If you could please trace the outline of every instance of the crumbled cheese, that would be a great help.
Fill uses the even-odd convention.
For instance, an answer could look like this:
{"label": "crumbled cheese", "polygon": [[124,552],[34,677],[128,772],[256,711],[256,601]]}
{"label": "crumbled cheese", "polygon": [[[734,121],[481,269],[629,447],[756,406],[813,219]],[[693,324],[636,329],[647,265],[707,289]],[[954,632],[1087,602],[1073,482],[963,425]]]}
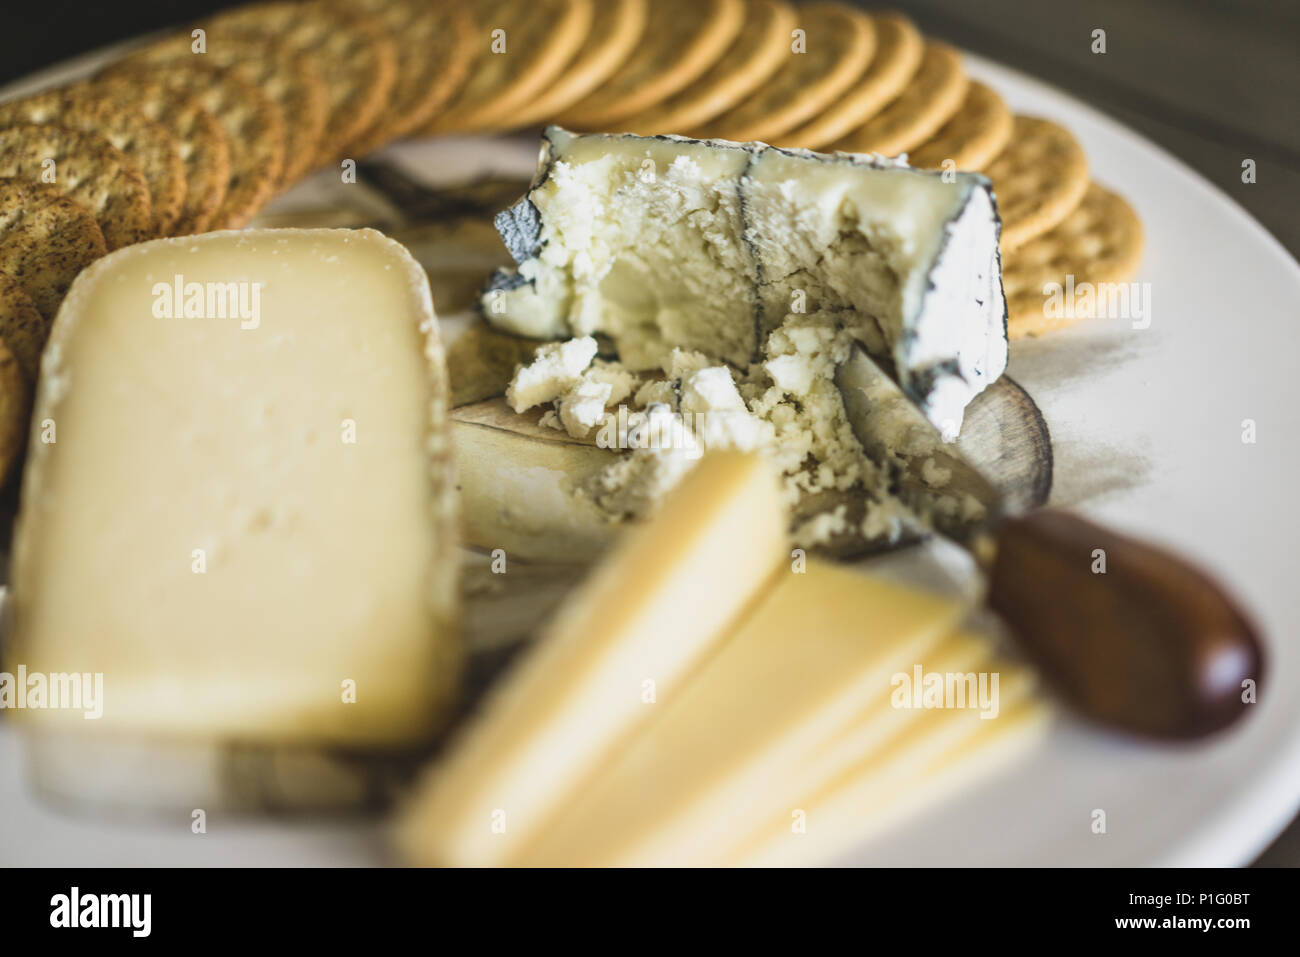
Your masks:
{"label": "crumbled cheese", "polygon": [[606,405],[611,401],[612,387],[608,382],[590,381],[581,381],[556,402],[560,421],[567,432],[576,438],[586,438],[592,429],[602,422],[606,413]]}
{"label": "crumbled cheese", "polygon": [[922,480],[932,488],[940,488],[946,485],[951,481],[952,475],[951,469],[939,465],[934,458],[930,457],[923,462],[921,472]]}
{"label": "crumbled cheese", "polygon": [[522,412],[535,406],[554,401],[576,384],[582,372],[589,367],[597,352],[598,346],[594,337],[586,336],[541,346],[531,363],[518,368],[506,392],[506,401],[515,412]]}
{"label": "crumbled cheese", "polygon": [[675,406],[677,402],[676,384],[670,380],[651,380],[643,385],[637,392],[634,401],[639,406],[647,406],[658,403]]}
{"label": "crumbled cheese", "polygon": [[[661,497],[679,481],[707,449],[760,450],[782,472],[787,504],[801,517],[793,536],[800,545],[821,545],[853,531],[895,540],[905,524],[906,510],[888,498],[885,473],[867,458],[852,431],[833,377],[836,365],[846,357],[853,341],[830,314],[790,314],[766,339],[763,359],[744,369],[734,368],[695,350],[675,349],[660,363],[664,378],[643,380],[617,363],[597,359],[571,375],[569,388],[551,400],[556,406],[543,421],[586,440],[597,428],[596,444],[626,452],[584,486],[582,492],[614,518],[642,518],[652,513]],[[853,518],[841,502],[845,494],[854,494],[871,503],[864,517]],[[809,515],[799,504],[813,496],[837,495],[822,512]],[[515,378],[530,373],[527,366]]]}
{"label": "crumbled cheese", "polygon": [[765,363],[764,367],[773,380],[777,387],[790,394],[797,396],[806,395],[811,389],[815,374],[814,365],[806,358],[794,355],[786,355],[774,358]]}
{"label": "crumbled cheese", "polygon": [[582,375],[583,383],[597,383],[609,386],[610,392],[605,401],[607,405],[616,405],[625,401],[640,385],[640,377],[615,362],[596,359]]}

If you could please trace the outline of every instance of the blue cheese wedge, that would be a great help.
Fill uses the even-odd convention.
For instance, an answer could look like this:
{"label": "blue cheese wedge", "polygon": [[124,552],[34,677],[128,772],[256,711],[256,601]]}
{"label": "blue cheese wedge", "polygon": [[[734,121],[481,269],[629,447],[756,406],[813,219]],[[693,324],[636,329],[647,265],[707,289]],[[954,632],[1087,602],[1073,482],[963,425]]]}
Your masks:
{"label": "blue cheese wedge", "polygon": [[[490,323],[534,339],[602,335],[612,342],[621,361],[633,371],[662,367],[675,348],[693,350],[740,368],[763,360],[768,337],[796,315],[826,314],[875,354],[890,359],[902,387],[943,431],[956,434],[966,405],[1005,370],[1007,359],[1006,315],[998,248],[1000,224],[990,182],[977,174],[928,172],[874,156],[815,153],[750,144],[625,135],[576,135],[552,126],[544,134],[540,170],[527,196],[497,221],[517,266],[497,272],[480,303]],[[775,375],[798,375],[793,362],[776,365]]]}

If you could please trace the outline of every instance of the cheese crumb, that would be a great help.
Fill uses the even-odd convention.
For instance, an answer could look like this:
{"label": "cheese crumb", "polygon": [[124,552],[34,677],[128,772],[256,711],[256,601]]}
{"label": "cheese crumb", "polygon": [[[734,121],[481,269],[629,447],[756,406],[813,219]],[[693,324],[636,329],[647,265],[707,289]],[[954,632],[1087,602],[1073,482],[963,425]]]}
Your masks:
{"label": "cheese crumb", "polygon": [[[595,339],[586,337],[546,346],[531,365],[519,369],[507,395],[552,403],[542,422],[585,440],[599,427],[599,444],[625,452],[579,489],[614,520],[641,519],[653,514],[660,500],[710,448],[760,451],[782,473],[785,501],[795,516],[794,543],[810,548],[853,536],[894,542],[917,522],[914,514],[888,492],[888,472],[868,458],[851,430],[834,377],[836,366],[848,356],[854,340],[831,313],[789,314],[767,338],[761,358],[742,370],[696,350],[676,348],[659,361],[662,378],[636,374],[619,363],[595,358]],[[941,485],[949,476],[931,459],[924,467],[925,480]],[[907,435],[899,433],[900,445],[911,445]],[[866,503],[850,510],[845,501]]]}
{"label": "cheese crumb", "polygon": [[594,337],[586,336],[542,346],[531,363],[518,368],[506,392],[506,401],[517,414],[542,404],[554,401],[576,384],[581,373],[589,367],[599,348]]}

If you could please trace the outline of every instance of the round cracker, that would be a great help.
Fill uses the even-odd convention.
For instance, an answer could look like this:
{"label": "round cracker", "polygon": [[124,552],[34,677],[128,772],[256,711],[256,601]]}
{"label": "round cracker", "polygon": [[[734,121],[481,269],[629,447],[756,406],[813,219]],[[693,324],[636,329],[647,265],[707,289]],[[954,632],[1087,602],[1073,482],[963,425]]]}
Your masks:
{"label": "round cracker", "polygon": [[143,174],[148,185],[153,216],[153,235],[164,235],[174,226],[182,210],[186,188],[185,172],[179,144],[167,129],[121,102],[99,95],[93,95],[82,89],[74,90],[54,89],[0,105],[0,127],[22,124],[53,125],[101,135],[130,158]]}
{"label": "round cracker", "polygon": [[94,214],[110,251],[150,238],[154,232],[149,190],[143,175],[131,160],[101,135],[51,125],[21,124],[0,129],[0,177],[11,177],[33,183],[44,183],[52,174],[54,186]]}
{"label": "round cracker", "polygon": [[186,176],[186,192],[180,215],[170,230],[171,235],[185,235],[206,231],[224,200],[230,178],[230,148],[226,134],[216,117],[199,103],[196,96],[172,90],[165,84],[145,77],[130,78],[102,76],[76,84],[69,90],[74,93],[83,91],[92,96],[101,96],[128,104],[148,118],[165,126],[177,141]]}
{"label": "round cracker", "polygon": [[18,362],[28,382],[35,382],[38,374],[41,350],[48,332],[49,324],[23,289],[0,268],[0,342],[6,344]]}
{"label": "round cracker", "polygon": [[25,377],[18,361],[6,344],[0,340],[0,483],[7,479],[16,462],[21,458],[29,424],[33,391],[30,382]]}
{"label": "round cracker", "polygon": [[697,127],[733,107],[772,76],[788,59],[791,34],[796,25],[796,10],[782,0],[746,0],[744,25],[736,39],[719,61],[685,90],[642,113],[618,122],[619,129],[644,135],[680,133]]}
{"label": "round cracker", "polygon": [[919,67],[924,49],[924,40],[919,30],[903,15],[891,12],[871,15],[875,38],[874,53],[866,70],[842,95],[806,124],[773,138],[772,142],[780,147],[822,150],[864,124],[902,91]]}
{"label": "round cracker", "polygon": [[648,19],[648,0],[605,0],[596,4],[588,36],[579,51],[554,81],[515,116],[514,123],[520,127],[532,126],[551,120],[592,93],[619,70],[643,37]]}
{"label": "round cracker", "polygon": [[396,78],[387,109],[346,149],[349,156],[363,156],[430,123],[466,83],[476,52],[473,41],[474,21],[463,3],[453,0],[432,4],[424,0],[332,0],[336,4],[367,15],[381,28],[394,47],[396,60]]}
{"label": "round cracker", "polygon": [[516,115],[559,76],[588,37],[593,17],[591,0],[484,0],[474,6],[475,27],[471,44],[478,56],[474,71],[457,95],[427,129],[436,133],[498,130],[514,126]]}
{"label": "round cracker", "polygon": [[306,55],[327,83],[327,108],[326,137],[310,166],[329,164],[376,122],[388,103],[396,81],[396,50],[379,26],[346,8],[313,3],[273,2],[240,7],[218,14],[202,26],[212,32],[235,29],[248,30],[281,38],[295,50]]}
{"label": "round cracker", "polygon": [[1002,221],[1001,247],[1005,253],[1060,224],[1078,205],[1088,189],[1089,177],[1086,155],[1075,137],[1065,128],[1048,120],[1026,116],[1015,116],[1010,140],[1002,152],[986,167],[985,172],[992,181]]}
{"label": "round cracker", "polygon": [[0,178],[0,274],[29,301],[37,313],[38,323],[32,324],[30,313],[20,308],[13,295],[2,296],[9,327],[3,334],[32,378],[49,328],[68,289],[79,272],[107,252],[104,236],[93,214],[53,185],[10,178]]}
{"label": "round cracker", "polygon": [[172,35],[129,54],[126,61],[158,64],[199,62],[220,68],[230,68],[264,92],[278,107],[284,122],[284,158],[280,186],[294,183],[311,169],[319,155],[327,117],[327,93],[325,83],[310,58],[279,37],[241,27],[207,28],[203,52],[195,52],[193,39],[189,33]]}
{"label": "round cracker", "polygon": [[284,159],[284,120],[279,109],[265,92],[235,71],[204,62],[184,61],[156,64],[122,61],[108,67],[107,75],[129,77],[144,83],[155,78],[176,95],[194,95],[221,123],[230,148],[230,174],[225,195],[209,226],[212,230],[241,227],[271,199],[282,174]]}
{"label": "round cracker", "polygon": [[645,30],[637,47],[624,66],[587,97],[565,110],[557,120],[561,125],[586,130],[615,128],[624,119],[644,111],[690,86],[721,58],[741,31],[745,8],[743,0],[655,0],[651,3]]}
{"label": "round cracker", "polygon": [[1055,228],[1027,242],[1004,257],[1003,281],[1008,307],[1008,333],[1013,338],[1035,336],[1095,315],[1098,298],[1095,294],[1073,309],[1049,310],[1045,285],[1058,284],[1064,289],[1070,276],[1077,291],[1082,284],[1127,283],[1136,273],[1141,261],[1144,241],[1142,223],[1130,204],[1117,194],[1091,182],[1081,203]]}
{"label": "round cracker", "polygon": [[903,153],[934,135],[957,111],[964,99],[969,82],[958,52],[946,44],[930,41],[926,45],[919,69],[898,97],[864,124],[834,145],[836,150],[894,156]]}
{"label": "round cracker", "polygon": [[796,40],[787,46],[787,62],[739,107],[711,121],[690,135],[711,136],[740,141],[760,140],[771,141],[813,117],[838,99],[865,70],[875,51],[875,33],[871,18],[860,11],[836,3],[818,2],[797,8],[797,28],[802,31],[802,46]]}
{"label": "round cracker", "polygon": [[993,89],[977,81],[971,81],[965,99],[955,115],[930,139],[915,149],[908,158],[912,166],[925,169],[939,169],[950,160],[958,170],[980,170],[1000,153],[1012,136],[1013,116],[1005,102]]}

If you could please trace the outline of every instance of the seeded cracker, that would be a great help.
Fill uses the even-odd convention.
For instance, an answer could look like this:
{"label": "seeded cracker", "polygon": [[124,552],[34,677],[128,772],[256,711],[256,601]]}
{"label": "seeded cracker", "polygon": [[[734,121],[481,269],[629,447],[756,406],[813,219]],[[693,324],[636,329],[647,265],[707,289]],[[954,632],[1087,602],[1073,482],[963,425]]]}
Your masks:
{"label": "seeded cracker", "polygon": [[92,213],[54,186],[17,179],[0,179],[0,273],[33,307],[40,322],[33,324],[31,312],[19,307],[13,294],[1,296],[5,304],[4,338],[33,382],[47,331],[69,286],[81,270],[107,252],[102,232]]}
{"label": "seeded cracker", "polygon": [[821,113],[801,127],[783,133],[773,139],[773,144],[782,147],[822,150],[861,126],[901,92],[919,67],[925,43],[919,31],[907,18],[895,13],[881,13],[871,16],[875,35],[875,51],[865,72],[836,100]]}
{"label": "seeded cracker", "polygon": [[[0,341],[14,357],[28,382],[34,382],[38,373],[40,353],[47,333],[48,325],[28,295],[0,267]],[[0,402],[4,402],[4,397],[0,395]]]}
{"label": "seeded cracker", "polygon": [[130,158],[141,171],[149,187],[155,235],[165,235],[174,225],[181,213],[186,189],[185,172],[178,142],[162,125],[154,122],[128,105],[105,97],[60,90],[51,90],[21,99],[0,104],[0,127],[22,124],[53,125],[101,135]]}
{"label": "seeded cracker", "polygon": [[478,56],[467,83],[429,128],[428,132],[463,132],[496,130],[514,127],[519,111],[530,108],[534,97],[545,91],[577,53],[588,36],[592,21],[593,0],[482,0],[473,7],[475,26],[471,44]]}
{"label": "seeded cracker", "polygon": [[986,84],[972,81],[959,111],[934,136],[909,154],[909,163],[917,168],[940,169],[946,160],[951,160],[957,170],[979,170],[992,161],[1006,145],[1012,135],[1013,117],[1002,98]]}
{"label": "seeded cracker", "polygon": [[993,182],[1003,223],[1002,250],[1008,252],[1056,226],[1079,204],[1088,188],[1089,176],[1086,157],[1081,146],[1068,130],[1048,120],[1018,115],[1014,120],[1011,139],[1005,149],[986,167],[985,172]]}
{"label": "seeded cracker", "polygon": [[53,170],[54,187],[89,210],[97,218],[109,251],[151,238],[153,226],[149,189],[143,175],[131,160],[102,136],[48,125],[23,124],[0,129],[0,176],[11,177],[33,183],[43,183]]}
{"label": "seeded cracker", "polygon": [[281,38],[297,51],[306,54],[326,83],[328,115],[325,138],[312,166],[333,163],[363,133],[373,125],[387,107],[396,79],[396,51],[380,27],[347,8],[316,3],[267,3],[240,7],[217,15],[203,26],[212,31],[249,30]]}
{"label": "seeded cracker", "polygon": [[743,0],[657,0],[651,3],[645,32],[631,57],[611,78],[588,97],[569,108],[558,119],[559,123],[577,129],[606,129],[619,127],[619,121],[643,111],[687,88],[720,59],[740,32],[745,11]]}
{"label": "seeded cracker", "polygon": [[1064,289],[1070,276],[1077,291],[1081,284],[1126,283],[1137,273],[1143,250],[1143,229],[1137,214],[1122,197],[1092,182],[1079,206],[1052,230],[1033,239],[1004,256],[1003,282],[1008,305],[1008,331],[1012,338],[1033,336],[1072,324],[1096,314],[1097,296],[1079,302],[1071,314],[1056,315],[1049,308],[1045,284],[1057,284]]}
{"label": "seeded cracker", "polygon": [[278,37],[241,28],[207,30],[204,52],[196,53],[189,32],[171,36],[130,54],[126,61],[157,64],[183,64],[197,62],[220,68],[230,68],[264,92],[278,107],[285,121],[285,152],[281,186],[293,184],[310,170],[319,153],[327,115],[327,91],[323,79],[309,58]]}
{"label": "seeded cracker", "polygon": [[648,19],[648,0],[602,0],[596,3],[589,33],[578,52],[554,81],[516,114],[513,125],[524,127],[543,123],[558,115],[589,95],[621,69],[643,37]]}
{"label": "seeded cracker", "polygon": [[125,77],[139,83],[155,79],[176,96],[192,95],[221,122],[230,150],[230,176],[225,197],[209,225],[210,229],[240,228],[270,200],[282,174],[284,159],[284,121],[280,110],[266,93],[234,71],[199,62],[186,61],[160,64],[123,62],[109,66],[107,75]]}
{"label": "seeded cracker", "polygon": [[787,60],[779,71],[735,109],[711,121],[688,135],[714,137],[739,141],[770,141],[812,118],[838,100],[862,74],[875,54],[875,33],[871,18],[857,10],[835,3],[821,2],[797,7],[796,28],[804,32],[802,52],[795,48],[793,40],[787,47]]}
{"label": "seeded cracker", "polygon": [[5,343],[0,340],[0,481],[4,481],[21,455],[30,415],[32,392],[29,381],[25,378],[17,360]]}
{"label": "seeded cracker", "polygon": [[624,130],[641,134],[671,134],[695,128],[736,105],[773,75],[786,61],[796,20],[795,9],[781,0],[747,0],[744,26],[733,44],[713,67],[685,90],[645,112],[621,121],[619,125]]}
{"label": "seeded cracker", "polygon": [[368,16],[393,45],[396,57],[396,78],[389,105],[364,133],[346,149],[349,156],[363,156],[430,123],[466,83],[475,57],[473,39],[474,23],[464,3],[453,0],[433,4],[423,0],[332,0],[337,6]]}
{"label": "seeded cracker", "polygon": [[180,216],[171,228],[171,235],[185,235],[206,231],[225,198],[230,177],[230,147],[222,126],[211,112],[202,106],[195,95],[173,90],[160,81],[144,77],[127,78],[101,76],[69,87],[69,94],[104,97],[130,106],[149,119],[164,125],[178,142],[186,179],[186,192]]}
{"label": "seeded cracker", "polygon": [[964,99],[969,81],[964,71],[957,51],[947,45],[931,41],[927,43],[918,71],[898,97],[865,124],[835,145],[838,150],[894,156],[900,154],[925,141],[955,114]]}

